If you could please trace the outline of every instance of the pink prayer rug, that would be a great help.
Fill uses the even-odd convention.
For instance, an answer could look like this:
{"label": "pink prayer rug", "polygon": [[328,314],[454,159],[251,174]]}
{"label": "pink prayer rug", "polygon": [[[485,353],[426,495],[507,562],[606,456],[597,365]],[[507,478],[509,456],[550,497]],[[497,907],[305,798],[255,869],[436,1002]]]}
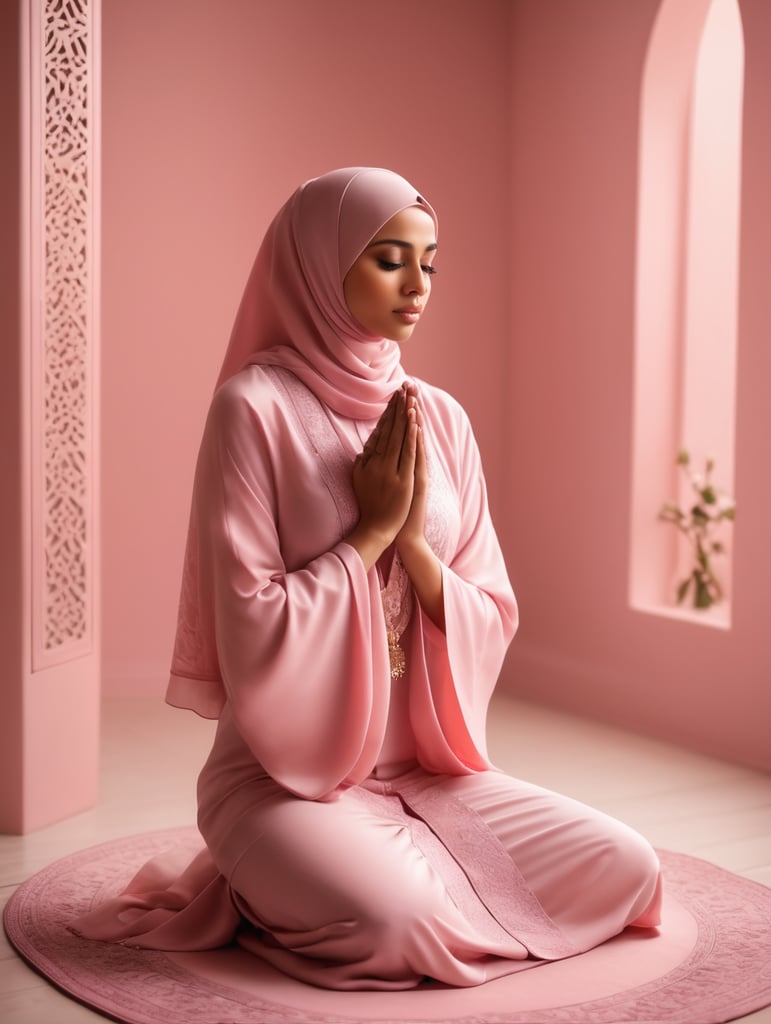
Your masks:
{"label": "pink prayer rug", "polygon": [[144,862],[192,835],[192,829],[173,829],[125,838],[89,848],[57,861],[22,884],[7,903],[4,919],[6,933],[21,957],[69,996],[112,1018],[130,1024],[409,1024],[675,1024],[721,1024],[771,1004],[771,889],[692,857],[662,851],[665,887],[663,926],[657,931],[631,929],[602,946],[572,959],[546,964],[474,988],[454,989],[430,983],[416,990],[393,992],[333,992],[291,980],[235,945],[205,953],[162,953],[82,940],[67,931],[66,923],[122,888]]}

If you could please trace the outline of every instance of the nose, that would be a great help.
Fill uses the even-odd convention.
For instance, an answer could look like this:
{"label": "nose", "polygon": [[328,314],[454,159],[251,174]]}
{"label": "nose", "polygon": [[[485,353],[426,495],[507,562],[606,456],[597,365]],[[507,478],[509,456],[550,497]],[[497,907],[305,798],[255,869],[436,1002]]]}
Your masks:
{"label": "nose", "polygon": [[429,289],[429,282],[427,274],[423,271],[422,267],[418,261],[415,265],[409,264],[409,270],[403,285],[403,291],[409,295],[425,295]]}

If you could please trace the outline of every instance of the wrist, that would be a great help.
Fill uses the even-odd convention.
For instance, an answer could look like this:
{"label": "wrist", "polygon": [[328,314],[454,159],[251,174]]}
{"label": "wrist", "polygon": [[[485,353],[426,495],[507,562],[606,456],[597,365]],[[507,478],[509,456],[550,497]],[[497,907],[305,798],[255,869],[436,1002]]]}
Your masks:
{"label": "wrist", "polygon": [[375,564],[383,553],[393,541],[393,537],[375,528],[359,523],[343,540],[357,551],[367,571]]}
{"label": "wrist", "polygon": [[444,630],[445,626],[443,588],[443,565],[422,534],[397,538],[397,549],[402,563],[409,577],[421,607],[435,625]]}
{"label": "wrist", "polygon": [[401,535],[396,538],[396,547],[401,561],[409,576],[414,580],[424,577],[426,573],[435,576],[438,563],[438,558],[423,535],[408,536],[402,537]]}
{"label": "wrist", "polygon": [[434,554],[422,532],[418,533],[400,532],[396,538],[396,546],[402,560],[406,565],[406,559],[413,558],[424,558],[428,556],[435,558]]}

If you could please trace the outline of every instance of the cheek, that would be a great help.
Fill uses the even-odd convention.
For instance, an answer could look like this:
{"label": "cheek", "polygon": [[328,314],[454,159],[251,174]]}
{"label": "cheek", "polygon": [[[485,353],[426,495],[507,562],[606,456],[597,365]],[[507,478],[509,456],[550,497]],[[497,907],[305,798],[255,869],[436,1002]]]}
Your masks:
{"label": "cheek", "polygon": [[362,275],[357,288],[355,300],[359,309],[366,309],[371,310],[376,308],[386,300],[390,290],[388,281],[384,276]]}
{"label": "cheek", "polygon": [[360,268],[355,267],[346,277],[343,284],[344,297],[350,308],[359,308],[370,299],[372,292],[372,282],[369,275]]}

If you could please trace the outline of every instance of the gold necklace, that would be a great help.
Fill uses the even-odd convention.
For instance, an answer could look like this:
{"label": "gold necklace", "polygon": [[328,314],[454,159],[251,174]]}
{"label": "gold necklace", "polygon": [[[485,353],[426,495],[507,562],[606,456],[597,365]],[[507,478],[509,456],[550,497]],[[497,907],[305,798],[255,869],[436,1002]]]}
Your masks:
{"label": "gold necklace", "polygon": [[387,571],[387,578],[384,582],[384,566],[378,563],[378,572],[381,583],[381,599],[385,623],[389,657],[390,675],[392,679],[400,679],[406,674],[407,664],[405,654],[400,642],[409,621],[412,610],[412,595],[409,577],[401,562],[398,553],[394,550],[391,564]]}

